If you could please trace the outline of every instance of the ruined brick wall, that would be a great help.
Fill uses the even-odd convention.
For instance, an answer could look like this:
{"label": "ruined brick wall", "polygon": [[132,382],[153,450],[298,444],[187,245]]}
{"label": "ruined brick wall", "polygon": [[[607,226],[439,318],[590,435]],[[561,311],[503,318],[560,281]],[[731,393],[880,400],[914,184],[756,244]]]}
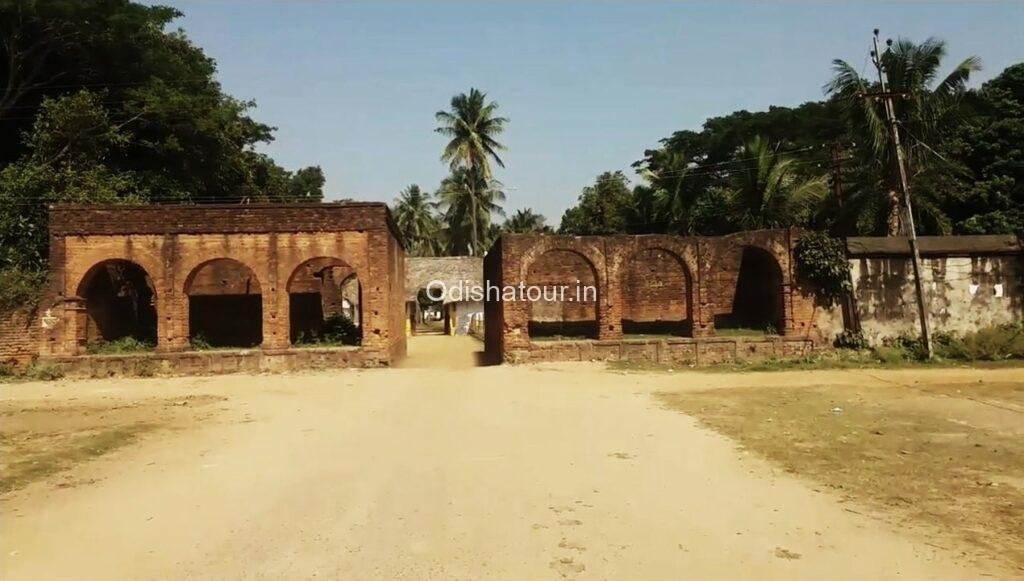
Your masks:
{"label": "ruined brick wall", "polygon": [[0,365],[10,365],[18,369],[25,368],[34,358],[38,352],[38,325],[35,320],[37,314],[35,309],[18,309],[0,316]]}
{"label": "ruined brick wall", "polygon": [[[58,315],[58,321],[46,332],[39,349],[43,354],[68,356],[82,352],[82,302],[77,295],[82,277],[95,265],[110,259],[127,260],[142,267],[153,282],[158,317],[157,350],[164,351],[184,350],[189,346],[189,291],[222,292],[244,285],[252,295],[258,287],[261,305],[262,346],[264,350],[287,349],[291,345],[288,283],[301,267],[312,259],[335,258],[352,267],[362,286],[363,349],[381,364],[404,352],[403,305],[401,299],[403,250],[386,205],[377,203],[344,204],[231,206],[154,206],[124,207],[58,206],[51,211],[51,249],[52,299],[49,305]],[[225,259],[244,266],[244,270],[225,268],[202,269],[206,264],[228,264]]]}
{"label": "ruined brick wall", "polygon": [[598,289],[596,305],[590,305],[514,302],[488,303],[485,321],[488,350],[498,349],[503,357],[523,359],[539,348],[531,342],[530,330],[538,328],[537,322],[556,321],[597,320],[597,340],[621,340],[633,322],[674,322],[670,333],[701,337],[713,336],[718,322],[733,314],[745,249],[764,258],[777,273],[777,281],[770,284],[774,299],[772,308],[777,308],[778,332],[788,337],[820,341],[821,308],[816,305],[813,292],[795,282],[791,257],[798,231],[766,230],[715,237],[684,237],[661,235],[627,236],[580,236],[504,235],[485,260],[485,276],[489,282],[510,285],[562,282],[567,279],[592,278]]}
{"label": "ruined brick wall", "polygon": [[623,320],[639,323],[667,321],[683,322],[689,318],[691,290],[690,277],[683,264],[676,256],[665,250],[658,248],[652,248],[635,253],[624,267],[624,274],[622,282],[623,292]]}

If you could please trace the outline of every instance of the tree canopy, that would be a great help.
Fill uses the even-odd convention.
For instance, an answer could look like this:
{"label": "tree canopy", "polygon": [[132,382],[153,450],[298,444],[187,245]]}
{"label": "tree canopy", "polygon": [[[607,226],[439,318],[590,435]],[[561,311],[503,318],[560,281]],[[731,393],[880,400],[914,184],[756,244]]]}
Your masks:
{"label": "tree canopy", "polygon": [[224,93],[216,79],[216,64],[181,32],[166,30],[181,12],[164,6],[148,6],[127,0],[0,0],[0,268],[42,269],[46,254],[45,207],[52,202],[237,202],[252,201],[296,202],[321,200],[325,176],[318,166],[288,172],[254,147],[271,140],[274,129],[249,117],[254,102],[238,100]]}

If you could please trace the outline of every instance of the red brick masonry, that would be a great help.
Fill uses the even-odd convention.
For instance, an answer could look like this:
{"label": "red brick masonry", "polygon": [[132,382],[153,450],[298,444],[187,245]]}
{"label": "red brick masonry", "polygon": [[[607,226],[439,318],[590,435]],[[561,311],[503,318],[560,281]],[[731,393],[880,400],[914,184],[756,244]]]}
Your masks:
{"label": "red brick masonry", "polygon": [[[186,357],[165,355],[189,350],[189,293],[202,294],[203,277],[221,278],[212,266],[225,261],[237,264],[252,277],[243,283],[262,307],[262,343],[259,348],[265,355],[307,350],[291,348],[288,282],[311,261],[330,259],[333,264],[348,265],[360,282],[363,337],[361,347],[325,352],[322,356],[289,357],[297,361],[336,362],[343,365],[387,365],[405,355],[404,310],[404,251],[387,206],[382,203],[346,203],[340,204],[150,206],[55,206],[50,212],[50,286],[36,316],[37,354],[50,359],[71,363],[84,353],[89,323],[80,287],[90,270],[108,260],[126,260],[142,268],[151,287],[157,320],[156,342],[160,369],[180,364],[185,372],[192,369],[192,361],[216,357],[216,352]],[[226,355],[244,366],[260,365],[254,354]],[[228,288],[239,282],[226,280],[213,282]]]}
{"label": "red brick masonry", "polygon": [[[597,289],[596,301],[570,302],[487,302],[485,306],[485,340],[487,353],[492,360],[517,361],[546,360],[638,359],[700,363],[728,360],[800,355],[823,342],[816,320],[825,309],[817,304],[814,293],[794,279],[792,252],[799,230],[764,230],[714,237],[684,237],[661,235],[625,236],[596,236],[504,235],[485,256],[484,271],[487,284],[497,286],[573,284],[595,285]],[[761,309],[775,311],[776,328],[781,336],[762,340],[716,339],[716,321],[739,317],[737,304],[757,304],[757,293],[769,293]],[[530,328],[553,321],[570,325],[587,323],[596,333],[591,340],[555,341],[531,341]],[[624,323],[639,324],[655,322],[677,325],[688,337],[632,340],[624,332]],[[748,272],[741,281],[741,267],[745,254],[757,257],[762,269]]]}

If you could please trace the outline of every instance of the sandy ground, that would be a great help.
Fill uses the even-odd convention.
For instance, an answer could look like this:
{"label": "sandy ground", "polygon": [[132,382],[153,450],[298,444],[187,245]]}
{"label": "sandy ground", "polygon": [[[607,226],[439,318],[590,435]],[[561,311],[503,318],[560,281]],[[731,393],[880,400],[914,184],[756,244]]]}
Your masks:
{"label": "sandy ground", "polygon": [[[414,342],[408,368],[290,375],[114,380],[4,385],[0,403],[35,407],[75,397],[76,405],[205,395],[218,397],[217,413],[184,429],[146,431],[138,441],[70,469],[82,486],[60,487],[49,477],[2,496],[2,578],[6,580],[83,579],[677,579],[681,578],[836,579],[969,579],[1012,576],[997,564],[958,559],[956,548],[942,549],[867,514],[851,512],[837,497],[766,463],[685,415],[665,407],[654,394],[665,390],[730,386],[834,382],[864,384],[908,372],[851,371],[756,374],[630,374],[606,372],[600,365],[463,368],[476,344],[467,338],[421,337]],[[911,371],[947,380],[956,373],[994,377],[1020,371]],[[422,367],[454,363],[458,370]]]}

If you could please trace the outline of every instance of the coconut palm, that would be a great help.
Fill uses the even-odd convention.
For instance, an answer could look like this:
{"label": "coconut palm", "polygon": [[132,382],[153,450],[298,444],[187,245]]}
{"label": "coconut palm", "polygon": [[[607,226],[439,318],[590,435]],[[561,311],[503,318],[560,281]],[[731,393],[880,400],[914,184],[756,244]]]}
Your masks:
{"label": "coconut palm", "polygon": [[440,252],[440,235],[441,225],[435,213],[436,204],[432,200],[431,193],[422,191],[418,185],[413,184],[402,191],[396,199],[394,210],[395,221],[407,245],[410,254],[422,256],[433,256]]}
{"label": "coconut palm", "polygon": [[486,249],[487,234],[492,224],[492,215],[504,216],[504,212],[499,203],[506,199],[500,183],[493,179],[487,180],[477,171],[466,168],[459,168],[443,181],[438,191],[438,207],[443,211],[443,217],[447,227],[451,253],[455,255],[468,254],[480,257]]}
{"label": "coconut palm", "polygon": [[[930,38],[918,45],[904,38],[890,43],[880,58],[887,79],[888,91],[906,96],[895,100],[895,112],[905,147],[907,168],[911,178],[921,175],[932,165],[946,163],[936,151],[944,134],[961,121],[961,104],[971,73],[981,69],[980,59],[974,56],[968,57],[955,66],[951,72],[940,80],[939,73],[946,50],[945,41]],[[902,229],[898,168],[882,102],[863,96],[879,89],[877,81],[861,76],[850,63],[836,59],[833,63],[834,78],[825,86],[826,93],[843,100],[856,140],[868,146],[860,148],[863,163],[875,168],[877,179],[888,193],[885,202],[887,208],[886,227],[889,235],[898,235]],[[926,219],[940,224],[942,217],[934,214],[938,207],[929,208],[929,200],[921,199],[919,206]],[[912,178],[911,192],[917,200],[921,192],[914,191]]]}
{"label": "coconut palm", "polygon": [[509,218],[505,222],[503,226],[504,232],[517,233],[551,233],[551,228],[545,224],[546,220],[544,216],[534,212],[531,208],[526,208],[517,211]]}
{"label": "coconut palm", "polygon": [[[495,137],[503,132],[508,119],[495,115],[499,105],[494,101],[487,102],[486,94],[472,87],[469,94],[461,93],[452,98],[449,111],[438,111],[435,116],[438,123],[437,132],[450,138],[441,156],[442,161],[448,162],[454,178],[456,170],[467,170],[476,177],[462,180],[462,186],[473,188],[478,184],[490,185],[493,175],[490,163],[494,162],[505,167],[497,152],[506,149]],[[473,222],[470,228],[470,243],[476,253],[480,247],[480,233],[486,231],[486,225]],[[483,210],[472,206],[481,195],[470,189],[467,200],[471,206],[468,210],[470,220],[474,221],[481,215],[488,214]]]}
{"label": "coconut palm", "polygon": [[779,153],[764,138],[756,137],[746,143],[739,154],[740,158],[752,160],[748,164],[730,173],[729,184],[724,193],[726,198],[731,220],[741,230],[787,227],[806,223],[814,207],[823,199],[827,189],[825,176],[807,178],[801,175],[794,159]]}

